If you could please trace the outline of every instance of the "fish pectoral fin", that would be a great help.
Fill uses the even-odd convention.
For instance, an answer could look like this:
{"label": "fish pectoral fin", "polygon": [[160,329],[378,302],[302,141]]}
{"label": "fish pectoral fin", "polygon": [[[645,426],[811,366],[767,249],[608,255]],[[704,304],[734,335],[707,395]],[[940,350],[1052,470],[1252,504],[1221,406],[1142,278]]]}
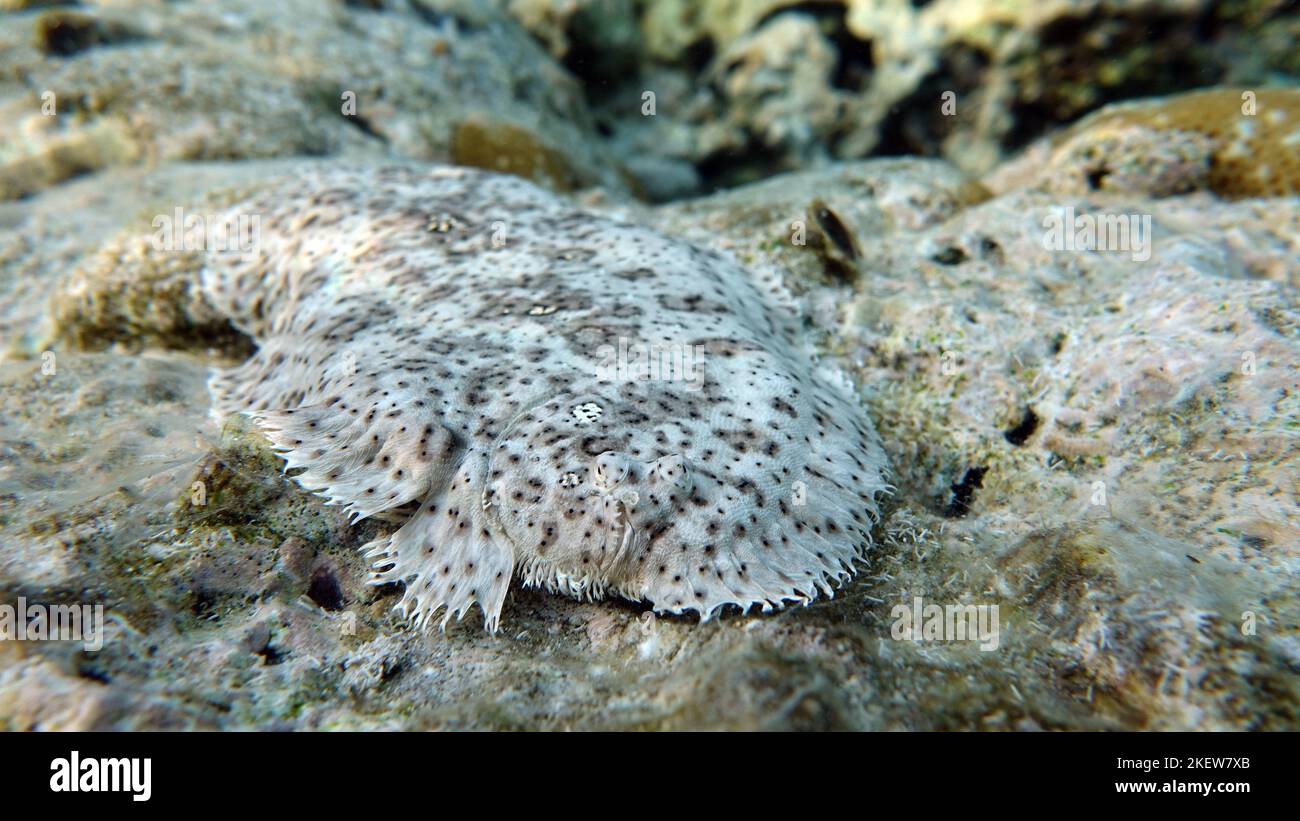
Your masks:
{"label": "fish pectoral fin", "polygon": [[513,574],[515,561],[513,547],[503,535],[495,531],[481,502],[481,490],[468,481],[458,481],[468,473],[463,470],[447,493],[426,500],[417,513],[392,535],[366,544],[361,550],[373,562],[369,584],[378,585],[395,582],[405,583],[405,593],[395,608],[422,628],[441,610],[445,610],[439,626],[444,628],[454,614],[458,620],[476,603],[484,613],[485,627],[493,633],[498,629],[501,611]]}
{"label": "fish pectoral fin", "polygon": [[451,432],[435,421],[394,418],[378,414],[373,408],[355,415],[327,405],[310,405],[289,409],[253,412],[254,420],[284,460],[286,471],[302,469],[294,478],[303,488],[328,498],[332,504],[342,505],[353,520],[366,518],[423,497],[439,487],[454,467],[452,460],[460,455]]}

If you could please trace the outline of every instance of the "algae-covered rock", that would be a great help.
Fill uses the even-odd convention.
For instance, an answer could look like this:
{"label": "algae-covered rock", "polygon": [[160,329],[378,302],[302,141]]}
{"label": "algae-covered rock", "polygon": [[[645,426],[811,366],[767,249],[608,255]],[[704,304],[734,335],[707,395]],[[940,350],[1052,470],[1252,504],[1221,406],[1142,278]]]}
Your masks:
{"label": "algae-covered rock", "polygon": [[1289,88],[1223,88],[1113,105],[1093,114],[1027,151],[1024,157],[999,169],[988,183],[998,190],[1028,185],[1067,194],[1080,194],[1092,191],[1145,193],[1157,197],[1208,189],[1227,199],[1300,194],[1300,90]]}
{"label": "algae-covered rock", "polygon": [[7,591],[43,591],[62,596],[71,591],[134,600],[139,596],[137,575],[157,563],[151,540],[168,528],[171,502],[191,489],[191,476],[210,444],[204,367],[192,360],[158,355],[89,354],[62,347],[43,352],[38,359],[0,364],[0,445],[4,457],[0,467],[0,585]]}
{"label": "algae-covered rock", "polygon": [[[582,76],[598,118],[611,132],[611,146],[626,162],[650,152],[693,163],[702,176],[702,188],[742,183],[825,159],[853,159],[872,154],[941,156],[971,173],[983,173],[1036,138],[1109,103],[1222,83],[1258,88],[1294,82],[1297,75],[1291,40],[1300,20],[1292,6],[1265,2],[1215,3],[1205,0],[1108,0],[1081,4],[1070,0],[945,0],[920,4],[909,0],[843,0],[804,4],[793,0],[659,0],[639,6],[640,62],[626,70]],[[515,17],[558,55],[568,52],[575,21],[603,3],[517,0],[509,5]],[[622,5],[599,30],[585,54],[632,54],[611,34],[630,25]],[[645,93],[653,92],[659,105],[653,117],[638,111]]]}
{"label": "algae-covered rock", "polygon": [[508,128],[525,131],[563,160],[585,184],[622,185],[612,163],[599,143],[579,85],[493,5],[475,0],[428,0],[367,4],[295,0],[268,4],[251,0],[159,4],[141,1],[11,13],[0,17],[0,115],[11,126],[0,137],[0,199],[22,198],[83,173],[142,162],[248,159],[301,155],[364,155],[447,160],[461,122],[484,115]]}

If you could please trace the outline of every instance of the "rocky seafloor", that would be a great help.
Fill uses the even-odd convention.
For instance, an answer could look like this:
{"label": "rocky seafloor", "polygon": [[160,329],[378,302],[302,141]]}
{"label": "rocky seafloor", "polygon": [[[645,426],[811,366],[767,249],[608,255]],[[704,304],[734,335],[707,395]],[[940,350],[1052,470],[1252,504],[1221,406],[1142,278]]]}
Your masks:
{"label": "rocky seafloor", "polygon": [[[1211,12],[1199,3],[986,4],[832,3],[433,2],[8,3],[0,10],[0,291],[0,602],[102,603],[108,618],[102,650],[70,642],[0,641],[0,726],[9,729],[1300,729],[1300,210],[1294,120],[1240,121],[1297,111],[1287,48],[1270,46],[1295,26],[1260,2]],[[534,590],[512,590],[496,636],[473,620],[419,633],[390,611],[399,591],[367,586],[358,547],[391,525],[347,520],[283,476],[279,459],[245,419],[211,419],[206,374],[250,349],[193,288],[203,253],[161,250],[149,241],[155,215],[209,210],[269,181],[326,162],[359,165],[453,161],[528,176],[589,208],[715,248],[785,281],[821,350],[851,377],[891,459],[893,489],[862,572],[832,599],[770,615],[658,617],[632,601],[579,602]],[[1202,83],[1259,81],[1257,114],[1244,115],[1240,88],[1104,111],[1064,132],[1050,128],[1122,96],[1168,92],[1181,64],[1153,59],[1130,30],[1156,18],[1171,36],[1217,21],[1198,64],[1222,69]],[[893,609],[914,602],[998,606],[997,649],[968,641],[896,640]],[[1046,243],[1044,221],[1070,207],[1077,216],[1148,219],[1149,247],[1078,251]],[[951,127],[927,128],[919,95],[937,95],[952,74],[975,106]],[[1077,17],[1124,46],[1090,65],[1059,29]],[[885,141],[935,156],[861,158]],[[1265,175],[1222,173],[1242,150]],[[654,117],[642,116],[639,88],[658,89]],[[1037,86],[1025,79],[1054,68],[1075,73]],[[359,121],[338,111],[345,92],[355,91]],[[1244,36],[1258,43],[1249,62],[1234,58]],[[606,88],[592,77],[634,77]],[[59,111],[41,113],[49,89]]]}

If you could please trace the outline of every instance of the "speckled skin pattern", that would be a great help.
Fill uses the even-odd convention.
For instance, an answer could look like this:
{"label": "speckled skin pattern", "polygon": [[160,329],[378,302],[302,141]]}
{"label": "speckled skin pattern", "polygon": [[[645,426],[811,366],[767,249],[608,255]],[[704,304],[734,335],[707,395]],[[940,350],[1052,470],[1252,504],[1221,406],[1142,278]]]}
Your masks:
{"label": "speckled skin pattern", "polygon": [[[728,605],[770,608],[832,594],[867,548],[885,478],[885,457],[872,428],[841,378],[817,364],[775,282],[764,284],[727,257],[642,228],[591,215],[524,181],[465,168],[400,168],[362,172],[341,169],[272,186],[232,210],[261,216],[260,251],[254,259],[215,255],[202,276],[205,295],[260,347],[254,358],[211,379],[217,413],[252,412],[301,484],[360,518],[383,513],[405,517],[400,529],[364,547],[374,563],[372,583],[404,582],[400,611],[423,626],[435,615],[462,617],[476,602],[495,631],[511,579],[580,597],[624,596],[669,613],[697,612],[704,620]],[[684,354],[695,367],[648,374],[615,361],[620,348],[655,344]]]}

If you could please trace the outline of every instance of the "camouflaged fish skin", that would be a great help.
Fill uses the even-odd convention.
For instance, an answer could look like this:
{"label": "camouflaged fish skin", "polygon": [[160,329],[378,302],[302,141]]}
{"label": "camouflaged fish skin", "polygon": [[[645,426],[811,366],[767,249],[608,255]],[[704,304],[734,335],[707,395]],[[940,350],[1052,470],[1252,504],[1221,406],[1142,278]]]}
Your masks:
{"label": "camouflaged fish skin", "polygon": [[374,583],[404,582],[400,611],[423,626],[441,611],[441,624],[479,604],[489,630],[496,630],[511,579],[588,599],[612,594],[649,602],[658,612],[696,612],[705,620],[727,605],[773,607],[832,594],[867,548],[885,478],[885,459],[874,430],[841,377],[817,364],[792,312],[750,273],[724,255],[633,225],[593,215],[520,179],[465,169],[435,166],[361,171],[341,169],[273,185],[232,210],[260,217],[259,253],[248,258],[215,255],[202,276],[205,295],[260,347],[245,365],[215,373],[211,383],[217,412],[252,412],[300,484],[361,518],[383,513],[406,516],[394,533],[366,545]]}

